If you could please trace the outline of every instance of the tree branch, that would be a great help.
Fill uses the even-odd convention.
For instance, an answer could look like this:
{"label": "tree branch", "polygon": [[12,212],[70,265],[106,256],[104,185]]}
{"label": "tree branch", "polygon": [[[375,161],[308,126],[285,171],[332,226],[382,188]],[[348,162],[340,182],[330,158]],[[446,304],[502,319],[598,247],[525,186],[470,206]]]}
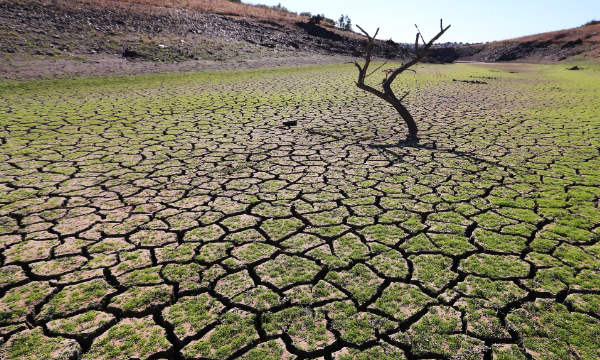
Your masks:
{"label": "tree branch", "polygon": [[356,62],[354,62],[354,64],[359,70],[359,76],[358,83],[361,83],[362,76],[363,74],[363,70],[361,66]]}
{"label": "tree branch", "polygon": [[363,84],[366,77],[367,70],[371,61],[371,55],[374,43],[375,38],[379,31],[379,27],[376,31],[375,35],[372,37],[363,29],[358,25],[356,26],[368,37],[368,42],[366,48],[365,59],[365,63],[361,71],[359,64],[355,64],[359,67],[359,72],[360,72],[358,84]]}
{"label": "tree branch", "polygon": [[357,26],[361,31],[364,35],[365,34],[368,38],[369,39],[370,39],[370,35],[363,29],[358,25]]}
{"label": "tree branch", "polygon": [[367,85],[358,83],[355,85],[361,89],[371,93],[388,102],[390,101],[386,94],[371,87]]}
{"label": "tree branch", "polygon": [[410,91],[408,91],[403,95],[405,96],[403,96],[399,99],[397,100],[400,102],[401,102],[409,95]]}
{"label": "tree branch", "polygon": [[377,71],[387,64],[388,61],[386,60],[382,65],[373,71],[368,75],[364,78],[366,78],[372,75]]}
{"label": "tree branch", "polygon": [[418,55],[418,48],[419,34],[417,32],[415,43],[415,47],[414,49],[415,55],[419,56]]}
{"label": "tree branch", "polygon": [[422,36],[421,37],[422,42],[423,40],[423,44],[427,44],[426,43],[420,30],[416,24],[415,23],[415,27],[416,27],[418,31],[418,35]]}
{"label": "tree branch", "polygon": [[[402,66],[398,68],[391,74],[387,80],[383,85],[386,94],[388,94],[388,91],[391,92],[390,86],[397,76],[398,75],[411,67],[423,59],[427,54],[429,49],[437,39],[439,39],[450,27],[450,25],[443,29],[433,38],[425,45],[423,49],[420,53],[416,52],[416,57],[412,60]],[[419,34],[417,34],[417,39],[416,43],[418,43]]]}

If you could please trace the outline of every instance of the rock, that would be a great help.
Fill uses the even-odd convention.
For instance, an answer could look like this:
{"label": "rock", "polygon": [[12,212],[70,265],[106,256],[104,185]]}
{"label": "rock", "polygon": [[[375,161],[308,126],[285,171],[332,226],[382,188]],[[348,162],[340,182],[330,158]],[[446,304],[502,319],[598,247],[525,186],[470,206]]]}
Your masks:
{"label": "rock", "polygon": [[298,22],[295,25],[303,29],[310,35],[318,37],[335,41],[341,41],[342,37],[339,35],[320,26],[315,22],[309,21],[308,23]]}
{"label": "rock", "polygon": [[289,121],[285,121],[284,120],[283,125],[288,126],[297,126],[297,121],[295,120],[287,120]]}
{"label": "rock", "polygon": [[570,41],[566,43],[562,46],[562,49],[571,48],[575,46],[578,46],[583,44],[583,43],[580,37],[579,39],[578,39],[574,41]]}
{"label": "rock", "polygon": [[122,54],[123,57],[129,58],[133,58],[140,57],[140,54],[135,51],[130,49],[126,49]]}
{"label": "rock", "polygon": [[454,79],[451,81],[460,82],[461,82],[473,84],[487,84],[487,82],[475,80],[460,80]]}

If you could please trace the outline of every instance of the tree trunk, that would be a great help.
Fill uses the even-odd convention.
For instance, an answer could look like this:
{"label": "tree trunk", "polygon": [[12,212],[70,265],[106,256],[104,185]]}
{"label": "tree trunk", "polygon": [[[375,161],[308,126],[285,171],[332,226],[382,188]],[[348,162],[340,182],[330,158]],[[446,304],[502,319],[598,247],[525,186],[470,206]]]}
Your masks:
{"label": "tree trunk", "polygon": [[393,92],[389,86],[385,87],[385,93],[381,92],[361,83],[356,83],[357,87],[358,87],[377,96],[390,104],[394,107],[405,122],[408,128],[407,140],[417,140],[418,129],[416,124],[413,118],[409,112],[396,97]]}
{"label": "tree trunk", "polygon": [[396,109],[402,118],[405,122],[408,128],[407,140],[415,140],[419,137],[417,135],[418,133],[418,129],[416,124],[413,118],[407,109],[398,101],[391,101],[392,106]]}

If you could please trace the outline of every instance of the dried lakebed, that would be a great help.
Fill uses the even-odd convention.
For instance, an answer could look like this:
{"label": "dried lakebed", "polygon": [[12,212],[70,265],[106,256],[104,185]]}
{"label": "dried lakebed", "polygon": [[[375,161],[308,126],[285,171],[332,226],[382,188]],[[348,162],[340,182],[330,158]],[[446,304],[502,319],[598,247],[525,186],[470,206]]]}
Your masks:
{"label": "dried lakebed", "polygon": [[[391,108],[354,88],[355,69],[350,65],[185,75],[180,74],[14,83],[0,83],[0,333],[4,339],[0,359],[417,359],[597,359],[600,355],[600,116],[598,112],[600,69],[591,65],[584,71],[565,71],[564,66],[464,65],[423,66],[399,80],[396,86],[412,90],[406,102],[421,127],[419,143],[398,143],[406,131]],[[298,127],[280,126],[287,120],[297,120]],[[485,79],[486,84],[452,81]]]}

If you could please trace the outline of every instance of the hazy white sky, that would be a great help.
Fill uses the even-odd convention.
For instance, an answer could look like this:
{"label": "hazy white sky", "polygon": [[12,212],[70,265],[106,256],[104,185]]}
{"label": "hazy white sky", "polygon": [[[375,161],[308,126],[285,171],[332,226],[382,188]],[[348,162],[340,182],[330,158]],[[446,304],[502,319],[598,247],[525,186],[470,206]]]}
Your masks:
{"label": "hazy white sky", "polygon": [[416,31],[414,24],[418,25],[427,40],[439,31],[439,19],[444,18],[444,24],[452,24],[451,28],[440,41],[445,42],[481,42],[507,39],[579,26],[593,19],[600,19],[600,0],[456,0],[452,1],[432,0],[366,0],[362,1],[354,0],[243,0],[244,3],[275,5],[280,4],[295,12],[322,13],[336,21],[342,13],[350,17],[353,24],[358,24],[372,34],[377,27],[381,27],[379,39],[392,39],[397,42],[413,42]]}

